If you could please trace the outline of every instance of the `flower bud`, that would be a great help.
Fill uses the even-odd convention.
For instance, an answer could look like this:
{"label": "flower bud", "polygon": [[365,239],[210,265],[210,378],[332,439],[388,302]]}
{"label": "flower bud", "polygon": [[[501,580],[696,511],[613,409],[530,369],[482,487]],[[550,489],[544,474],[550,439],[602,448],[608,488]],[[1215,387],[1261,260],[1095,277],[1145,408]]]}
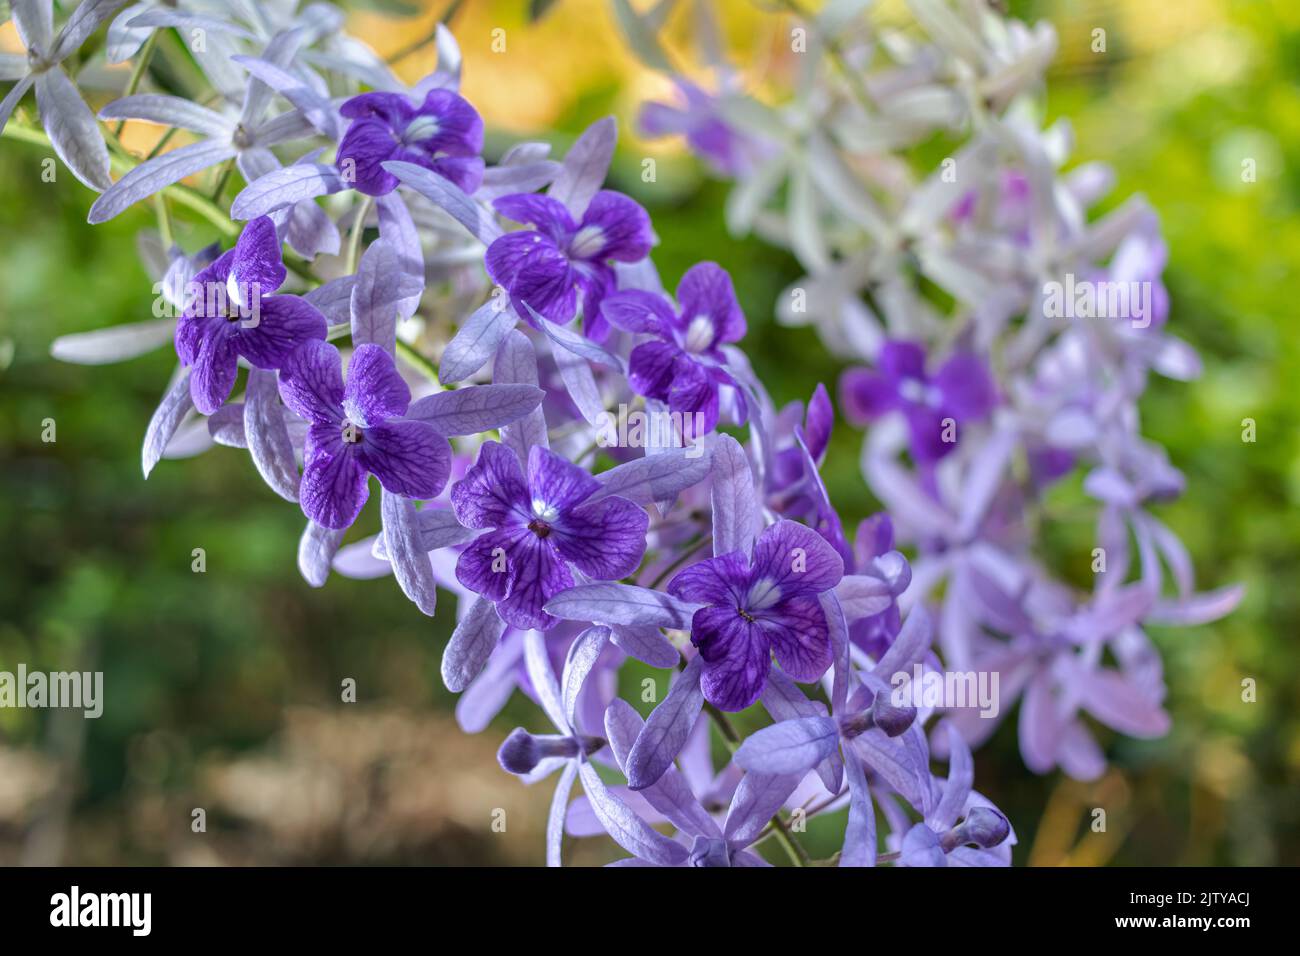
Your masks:
{"label": "flower bud", "polygon": [[1010,831],[1009,823],[1001,813],[990,808],[977,806],[971,809],[962,823],[941,835],[940,842],[944,852],[948,853],[960,846],[973,844],[984,849],[995,847],[1006,839]]}
{"label": "flower bud", "polygon": [[501,766],[510,773],[521,775],[529,773],[546,757],[575,757],[579,751],[578,742],[571,737],[555,735],[533,735],[521,728],[516,728],[501,745],[498,752],[498,759]]}
{"label": "flower bud", "polygon": [[983,848],[991,848],[999,845],[1006,840],[1010,832],[1009,822],[999,811],[987,807],[975,806],[969,811],[963,825],[971,842]]}
{"label": "flower bud", "polygon": [[875,725],[883,731],[890,737],[897,737],[908,729],[915,720],[917,713],[916,709],[910,705],[898,706],[891,703],[888,694],[882,693],[876,693],[871,711]]}
{"label": "flower bud", "polygon": [[696,836],[689,855],[689,862],[692,867],[731,867],[729,846],[725,840]]}

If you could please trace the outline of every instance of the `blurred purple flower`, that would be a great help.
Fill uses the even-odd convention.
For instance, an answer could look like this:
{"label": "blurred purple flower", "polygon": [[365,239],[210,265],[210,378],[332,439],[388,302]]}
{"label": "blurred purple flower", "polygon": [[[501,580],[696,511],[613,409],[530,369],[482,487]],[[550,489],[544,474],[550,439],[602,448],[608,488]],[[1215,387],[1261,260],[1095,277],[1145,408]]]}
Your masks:
{"label": "blurred purple flower", "polygon": [[893,524],[887,513],[880,512],[860,522],[855,537],[856,570],[859,575],[875,579],[881,583],[882,589],[889,597],[888,606],[882,610],[850,621],[849,628],[850,640],[879,661],[901,629],[901,616],[897,600],[911,583],[911,568],[901,554],[894,549]]}
{"label": "blurred purple flower", "polygon": [[727,177],[744,177],[769,150],[765,145],[736,129],[725,120],[719,107],[719,99],[684,78],[676,78],[680,105],[653,101],[644,104],[638,118],[638,122],[644,134],[650,138],[683,135],[690,149],[707,162],[720,174]]}
{"label": "blurred purple flower", "polygon": [[885,343],[879,355],[878,370],[851,367],[841,378],[841,402],[847,418],[860,426],[895,410],[905,415],[910,430],[912,453],[919,463],[932,463],[946,456],[956,445],[955,427],[949,438],[949,426],[988,417],[997,400],[997,390],[986,363],[971,353],[960,352],[952,356],[932,375],[927,374],[925,352],[921,344],[891,339]]}

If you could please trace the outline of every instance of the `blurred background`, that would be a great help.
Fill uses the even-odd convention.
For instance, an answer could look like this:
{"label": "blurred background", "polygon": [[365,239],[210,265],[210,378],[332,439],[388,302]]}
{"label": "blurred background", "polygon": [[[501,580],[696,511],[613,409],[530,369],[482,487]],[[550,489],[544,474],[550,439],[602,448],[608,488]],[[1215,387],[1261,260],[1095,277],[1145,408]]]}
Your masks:
{"label": "blurred background", "polygon": [[[437,673],[448,615],[430,623],[386,581],[332,579],[316,592],[298,578],[294,557],[303,519],[264,486],[241,451],[217,448],[194,460],[162,462],[147,483],[140,478],[139,442],[175,359],[165,350],[120,366],[72,367],[48,358],[55,336],[149,317],[153,295],[133,242],[153,216],[141,208],[93,229],[84,220],[92,195],[67,175],[53,185],[40,182],[40,148],[5,139],[0,157],[0,670],[104,670],[106,703],[98,721],[73,712],[0,709],[0,863],[153,864],[327,863],[540,864],[549,785],[528,789],[495,766],[494,750],[512,726],[535,721],[534,706],[518,698],[483,735],[463,735]],[[1300,864],[1300,372],[1295,300],[1300,261],[1300,6],[1287,0],[1010,0],[1013,15],[1055,24],[1061,48],[1048,80],[1048,117],[1070,116],[1076,131],[1075,161],[1106,160],[1119,172],[1115,198],[1142,191],[1161,214],[1168,243],[1173,330],[1201,350],[1206,375],[1191,386],[1156,379],[1143,405],[1147,429],[1189,478],[1187,495],[1158,512],[1189,544],[1204,588],[1244,580],[1246,601],[1226,622],[1154,635],[1166,660],[1173,730],[1163,741],[1110,741],[1111,771],[1090,785],[1024,770],[1009,722],[977,756],[977,786],[1008,814],[1020,834],[1017,864]],[[810,331],[776,328],[771,318],[777,293],[801,273],[787,254],[726,235],[721,208],[727,191],[673,142],[640,142],[630,123],[639,101],[668,91],[626,54],[604,0],[470,0],[452,21],[465,56],[465,92],[489,124],[489,155],[522,135],[564,145],[589,122],[612,111],[624,131],[611,183],[648,206],[663,244],[654,258],[670,286],[693,261],[713,257],[732,272],[751,327],[744,346],[779,403],[807,396],[818,379],[831,383],[839,370]],[[428,35],[442,1],[349,6],[352,31],[388,55]],[[747,0],[720,3],[732,61],[759,71],[778,52],[782,20]],[[856,471],[859,436],[839,426],[826,474],[847,525],[875,509]],[[843,815],[811,822],[807,842],[815,857],[835,849]],[[573,862],[600,863],[622,854],[608,840],[568,842]],[[427,44],[397,62],[400,75],[414,81],[434,65]],[[191,250],[217,236],[183,218],[179,238]],[[637,173],[643,156],[659,158],[659,182],[647,188]],[[492,833],[486,808],[506,809],[508,834]],[[1108,808],[1107,833],[1089,831],[1093,806]],[[339,703],[340,680],[357,680],[357,704]],[[1108,53],[1091,53],[1091,31],[1107,30]],[[492,28],[507,30],[507,52],[490,52]],[[1257,680],[1258,702],[1241,702],[1242,678]],[[207,810],[207,833],[190,832],[194,807]],[[1241,182],[1241,158],[1256,159],[1257,181]],[[193,548],[206,549],[207,573],[191,571]],[[1242,419],[1257,421],[1258,441],[1242,443]],[[358,531],[377,530],[377,509],[367,508]],[[0,48],[13,49],[12,24],[0,28]],[[1053,501],[1067,515],[1077,486]],[[56,442],[41,440],[47,418],[56,420]],[[529,6],[550,7],[532,23]]]}

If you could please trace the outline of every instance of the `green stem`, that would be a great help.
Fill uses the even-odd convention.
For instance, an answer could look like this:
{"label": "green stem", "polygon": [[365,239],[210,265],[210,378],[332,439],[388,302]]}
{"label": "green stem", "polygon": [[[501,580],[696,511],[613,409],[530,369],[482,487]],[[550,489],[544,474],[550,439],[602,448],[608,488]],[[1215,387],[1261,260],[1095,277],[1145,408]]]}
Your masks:
{"label": "green stem", "polygon": [[437,385],[439,381],[437,370],[429,360],[410,345],[399,338],[396,342],[397,351],[404,361],[423,374]]}
{"label": "green stem", "polygon": [[170,249],[174,241],[174,236],[169,213],[166,204],[166,198],[161,193],[154,196],[160,232],[165,249]]}
{"label": "green stem", "polygon": [[[136,60],[130,77],[122,95],[123,98],[131,96],[137,91],[156,48],[161,30],[153,30]],[[123,119],[119,121],[114,130],[114,136],[120,136],[127,120]]]}
{"label": "green stem", "polygon": [[366,194],[359,205],[350,235],[345,261],[345,275],[352,275],[356,273],[360,254],[360,247],[366,221],[374,198]]}
{"label": "green stem", "polygon": [[[808,854],[789,831],[787,824],[778,812],[774,815],[769,823],[770,832],[782,846],[794,866],[799,867],[809,866],[811,860]],[[718,728],[723,739],[730,752],[734,755],[741,743],[741,737],[724,713],[711,703],[705,702],[704,709]]]}
{"label": "green stem", "polygon": [[210,197],[214,203],[219,203],[223,192],[231,176],[235,166],[235,158],[232,157],[223,163],[217,181],[216,185]]}
{"label": "green stem", "polygon": [[161,153],[164,148],[170,141],[177,131],[178,127],[170,127],[159,139],[155,145],[145,157],[146,161],[154,158]]}
{"label": "green stem", "polygon": [[712,535],[701,535],[689,544],[678,558],[656,577],[655,581],[649,586],[651,590],[655,590],[687,561],[692,557],[695,552],[712,540]]}
{"label": "green stem", "polygon": [[437,25],[448,23],[458,10],[464,0],[453,0],[439,17],[431,31],[420,39],[387,56],[386,61],[390,64],[394,64],[418,51],[437,39]]}

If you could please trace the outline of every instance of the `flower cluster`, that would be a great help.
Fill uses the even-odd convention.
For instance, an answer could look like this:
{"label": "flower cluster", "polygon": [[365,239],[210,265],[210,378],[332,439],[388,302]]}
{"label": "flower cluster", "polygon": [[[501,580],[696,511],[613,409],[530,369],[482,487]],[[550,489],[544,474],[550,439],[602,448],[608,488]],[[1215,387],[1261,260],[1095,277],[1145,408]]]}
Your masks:
{"label": "flower cluster", "polygon": [[[781,317],[816,322],[828,344],[858,364],[838,386],[844,415],[872,427],[864,462],[867,481],[888,507],[847,536],[820,474],[834,423],[833,388],[809,387],[809,403],[777,408],[740,348],[748,327],[729,274],[711,261],[690,267],[669,297],[652,259],[657,239],[645,208],[605,183],[617,139],[612,118],[593,123],[558,161],[544,143],[522,142],[486,163],[480,115],[459,92],[461,57],[449,30],[437,28],[438,69],[411,88],[342,28],[342,13],[325,4],[258,7],[84,1],[53,40],[49,0],[11,5],[30,55],[0,111],[2,123],[33,84],[49,140],[82,181],[99,191],[89,221],[102,222],[151,197],[169,235],[168,198],[199,208],[235,242],[229,251],[148,244],[151,268],[178,317],[60,339],[54,353],[70,361],[117,361],[173,340],[180,367],[146,430],[143,469],[217,445],[243,448],[272,491],[301,507],[306,522],[297,560],[306,582],[320,588],[331,574],[391,578],[423,614],[435,615],[439,588],[456,596],[455,623],[440,669],[466,732],[483,732],[516,689],[537,703],[552,729],[513,731],[499,749],[502,768],[532,782],[559,771],[547,835],[547,862],[560,864],[564,836],[610,835],[633,865],[762,866],[777,844],[797,863],[808,863],[796,821],[846,810],[840,865],[1007,865],[1016,838],[1006,818],[975,790],[971,747],[995,727],[976,710],[901,695],[897,675],[993,669],[1020,705],[1027,762],[1094,774],[1103,758],[1078,716],[1084,710],[1128,734],[1162,733],[1160,666],[1140,628],[1145,621],[1199,621],[1228,610],[1236,595],[1194,596],[1178,540],[1146,508],[1179,488],[1179,476],[1137,432],[1136,402],[1148,369],[1186,373],[1191,355],[1163,332],[1165,297],[1141,330],[1125,316],[1063,322],[1039,307],[1043,279],[1066,272],[1157,284],[1164,253],[1147,213],[1132,206],[1094,224],[1082,216],[1102,177],[1090,168],[1058,181],[1056,142],[1011,117],[1010,104],[1044,60],[1044,37],[965,4],[931,46],[891,46],[898,63],[859,76],[860,35],[843,22],[813,25],[824,55],[851,58],[808,76],[799,100],[781,113],[679,80],[685,104],[646,109],[651,129],[680,134],[748,194],[736,225],[787,238],[808,271]],[[130,87],[98,115],[191,131],[197,141],[135,163],[111,183],[104,137],[58,64],[112,16],[106,49],[110,61],[136,60]],[[1098,501],[1106,565],[1091,596],[1075,596],[1038,564],[1029,515],[1047,485],[1079,466]],[[860,180],[854,155],[882,156],[936,129],[976,128],[953,178]],[[212,86],[203,106],[149,71],[159,31],[196,27],[208,37],[195,61]],[[656,670],[664,692],[645,718],[620,695],[619,671],[630,657]],[[657,423],[635,447],[597,447],[612,407],[635,407]],[[227,211],[181,184],[210,167],[245,180]],[[371,474],[379,481],[381,533],[344,543],[369,496]],[[772,721],[744,739],[727,715],[758,704]],[[979,69],[946,70],[958,40],[980,54]],[[952,294],[951,315],[921,294],[916,274]],[[1163,596],[1161,558],[1174,570],[1180,594]],[[654,51],[654,30],[642,22],[635,47]],[[1139,581],[1129,583],[1130,535],[1137,541]],[[787,179],[788,209],[769,208]],[[971,125],[960,104],[988,110]]]}
{"label": "flower cluster", "polygon": [[[1083,715],[1127,735],[1160,736],[1168,727],[1160,659],[1144,628],[1205,623],[1231,612],[1242,596],[1238,586],[1198,594],[1187,550],[1150,509],[1182,491],[1182,477],[1141,430],[1139,403],[1150,373],[1188,381],[1200,372],[1196,353],[1166,330],[1170,301],[1161,277],[1167,255],[1153,210],[1134,197],[1099,218],[1087,213],[1111,187],[1111,173],[1098,163],[1063,171],[1071,142],[1068,122],[1041,129],[1039,90],[1056,38],[1045,22],[1030,28],[985,4],[909,3],[920,32],[905,36],[882,18],[825,15],[791,20],[794,99],[774,108],[744,94],[731,71],[715,94],[678,79],[684,103],[647,105],[641,121],[650,135],[685,134],[687,146],[735,184],[730,225],[788,247],[806,271],[776,304],[778,322],[815,326],[825,345],[848,365],[838,384],[842,410],[849,422],[867,429],[861,464],[865,481],[890,514],[859,534],[860,550],[878,556],[897,536],[912,556],[910,584],[900,596],[902,609],[937,606],[937,644],[946,671],[997,677],[1002,699],[995,720],[975,706],[948,701],[948,719],[972,746],[984,741],[1020,699],[1020,747],[1027,767],[1041,773],[1056,767],[1081,780],[1099,776],[1106,760]],[[1096,547],[1070,567],[1046,551],[1043,532],[1054,518],[1047,496],[1054,486],[1077,473],[1096,517]],[[855,631],[855,643],[869,653],[886,645],[901,623],[892,616]],[[907,150],[931,142],[950,143],[951,153],[932,169],[915,169]],[[662,63],[653,23],[635,19],[636,47],[650,66]],[[701,56],[718,66],[716,49],[702,41]],[[1067,583],[1091,576],[1094,586],[1082,592]]]}

